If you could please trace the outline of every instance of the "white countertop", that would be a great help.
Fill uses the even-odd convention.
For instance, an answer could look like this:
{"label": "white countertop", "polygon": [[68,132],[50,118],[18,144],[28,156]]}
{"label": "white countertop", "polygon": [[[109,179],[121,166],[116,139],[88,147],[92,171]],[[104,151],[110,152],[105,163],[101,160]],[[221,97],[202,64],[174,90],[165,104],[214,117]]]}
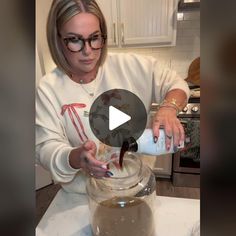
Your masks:
{"label": "white countertop", "polygon": [[[90,228],[89,219],[89,210],[86,195],[83,195],[68,193],[61,189],[58,192],[36,228],[36,236],[92,236],[92,232]],[[200,235],[200,233],[196,234],[193,234],[193,229],[197,229],[199,232],[200,212],[200,200],[179,198],[157,196],[155,204],[156,209],[155,213],[156,225],[156,236],[185,236]]]}

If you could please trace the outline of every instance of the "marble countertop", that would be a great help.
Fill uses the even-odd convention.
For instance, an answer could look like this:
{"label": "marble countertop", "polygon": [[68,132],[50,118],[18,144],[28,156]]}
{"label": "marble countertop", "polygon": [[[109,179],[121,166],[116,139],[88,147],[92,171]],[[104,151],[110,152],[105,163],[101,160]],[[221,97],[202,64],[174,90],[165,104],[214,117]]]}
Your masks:
{"label": "marble countertop", "polygon": [[[68,193],[61,189],[58,192],[36,228],[36,236],[92,236],[92,233],[89,222],[89,212],[87,199],[86,195],[83,195]],[[156,207],[155,213],[156,225],[156,236],[200,236],[199,228],[200,224],[200,200],[168,197],[158,196],[157,195],[155,203]]]}

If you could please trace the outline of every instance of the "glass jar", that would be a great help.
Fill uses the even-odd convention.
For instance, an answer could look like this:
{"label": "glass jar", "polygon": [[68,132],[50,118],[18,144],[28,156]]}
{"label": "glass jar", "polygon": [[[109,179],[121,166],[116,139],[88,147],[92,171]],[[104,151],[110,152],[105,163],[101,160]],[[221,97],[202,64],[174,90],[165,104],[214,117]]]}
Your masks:
{"label": "glass jar", "polygon": [[110,164],[109,166],[113,176],[109,178],[102,178],[100,179],[90,178],[87,183],[87,192],[89,200],[90,218],[91,225],[94,236],[123,236],[127,235],[132,236],[155,236],[154,227],[155,226],[154,219],[154,202],[156,194],[156,182],[155,177],[150,168],[142,163],[142,162],[134,153],[126,153],[124,159],[122,169],[117,168],[117,164]]}

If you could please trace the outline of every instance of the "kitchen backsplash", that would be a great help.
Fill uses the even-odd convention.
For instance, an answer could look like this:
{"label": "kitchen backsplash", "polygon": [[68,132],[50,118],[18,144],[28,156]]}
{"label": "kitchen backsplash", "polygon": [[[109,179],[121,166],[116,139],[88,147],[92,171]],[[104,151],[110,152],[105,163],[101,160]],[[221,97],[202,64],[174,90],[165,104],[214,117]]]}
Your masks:
{"label": "kitchen backsplash", "polygon": [[200,56],[200,11],[194,12],[188,12],[184,13],[182,20],[177,21],[177,31],[176,46],[172,47],[159,47],[145,48],[113,49],[109,49],[109,51],[114,52],[134,52],[139,54],[148,55],[155,57],[162,63],[174,70],[184,79],[187,77],[188,68],[193,59]]}

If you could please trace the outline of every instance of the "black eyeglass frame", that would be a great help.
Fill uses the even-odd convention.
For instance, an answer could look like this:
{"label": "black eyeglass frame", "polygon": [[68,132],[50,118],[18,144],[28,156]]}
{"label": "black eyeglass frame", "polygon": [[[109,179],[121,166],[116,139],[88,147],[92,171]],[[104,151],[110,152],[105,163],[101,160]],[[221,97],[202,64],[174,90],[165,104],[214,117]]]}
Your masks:
{"label": "black eyeglass frame", "polygon": [[94,50],[98,50],[102,48],[103,48],[103,47],[105,44],[107,37],[108,36],[100,34],[98,35],[102,37],[102,46],[99,48],[93,48],[91,44],[91,40],[92,42],[93,38],[95,35],[91,36],[86,39],[82,37],[79,37],[77,38],[83,42],[83,45],[80,50],[76,51],[71,50],[68,46],[68,45],[70,38],[73,38],[71,37],[67,37],[63,38],[63,40],[66,46],[69,51],[74,53],[79,52],[80,52],[84,49],[86,42],[88,42],[91,49]]}

